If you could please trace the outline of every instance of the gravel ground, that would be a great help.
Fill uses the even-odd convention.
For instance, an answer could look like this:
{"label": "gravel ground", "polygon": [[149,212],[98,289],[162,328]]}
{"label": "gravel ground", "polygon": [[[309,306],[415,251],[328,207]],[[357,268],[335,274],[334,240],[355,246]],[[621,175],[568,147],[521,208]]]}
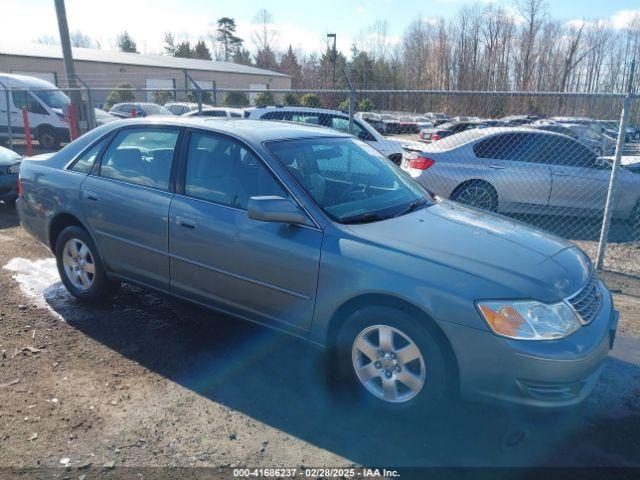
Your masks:
{"label": "gravel ground", "polygon": [[579,408],[560,414],[536,414],[456,401],[447,410],[414,418],[383,416],[365,409],[328,382],[331,370],[322,351],[298,339],[194,307],[133,287],[124,287],[110,306],[88,307],[77,305],[60,286],[50,252],[20,229],[14,209],[0,205],[0,466],[29,467],[137,466],[345,466],[353,464],[393,466],[563,465],[612,466],[640,465],[640,308],[640,278],[605,273],[621,312],[620,335],[594,394]]}

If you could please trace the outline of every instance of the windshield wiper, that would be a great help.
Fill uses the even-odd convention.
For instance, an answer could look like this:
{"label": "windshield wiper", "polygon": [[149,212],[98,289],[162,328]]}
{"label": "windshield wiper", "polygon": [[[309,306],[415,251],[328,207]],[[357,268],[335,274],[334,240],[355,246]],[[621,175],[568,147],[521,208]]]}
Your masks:
{"label": "windshield wiper", "polygon": [[415,210],[424,205],[429,203],[426,199],[422,198],[419,198],[410,203],[405,209],[396,215],[394,217],[398,217],[409,213]]}
{"label": "windshield wiper", "polygon": [[365,213],[361,214],[352,216],[339,220],[344,224],[352,224],[369,223],[388,219],[389,217],[374,213]]}

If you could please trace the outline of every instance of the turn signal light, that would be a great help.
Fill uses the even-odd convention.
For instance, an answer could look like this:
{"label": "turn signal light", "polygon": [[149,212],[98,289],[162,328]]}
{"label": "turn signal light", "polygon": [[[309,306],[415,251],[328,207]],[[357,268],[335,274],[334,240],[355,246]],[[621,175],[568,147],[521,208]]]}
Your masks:
{"label": "turn signal light", "polygon": [[504,306],[498,310],[494,310],[485,305],[480,305],[480,310],[487,321],[496,333],[511,337],[516,337],[520,328],[525,322],[521,315],[512,307],[508,306]]}
{"label": "turn signal light", "polygon": [[22,198],[23,198],[23,193],[22,184],[20,176],[18,177],[17,186],[18,196]]}
{"label": "turn signal light", "polygon": [[435,160],[425,157],[420,156],[416,158],[409,161],[409,167],[414,169],[425,170],[435,164]]}

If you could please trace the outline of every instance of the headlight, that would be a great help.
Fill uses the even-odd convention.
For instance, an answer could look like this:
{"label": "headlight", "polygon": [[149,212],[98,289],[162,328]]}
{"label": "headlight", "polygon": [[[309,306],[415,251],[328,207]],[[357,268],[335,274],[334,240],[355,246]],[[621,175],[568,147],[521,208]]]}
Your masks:
{"label": "headlight", "polygon": [[533,301],[488,301],[477,303],[477,307],[491,329],[497,334],[508,338],[534,340],[544,340],[562,338],[577,330],[581,325],[575,312],[564,302],[549,304]]}
{"label": "headlight", "polygon": [[11,174],[17,174],[19,173],[20,165],[19,163],[15,164],[14,164],[8,167],[8,173]]}

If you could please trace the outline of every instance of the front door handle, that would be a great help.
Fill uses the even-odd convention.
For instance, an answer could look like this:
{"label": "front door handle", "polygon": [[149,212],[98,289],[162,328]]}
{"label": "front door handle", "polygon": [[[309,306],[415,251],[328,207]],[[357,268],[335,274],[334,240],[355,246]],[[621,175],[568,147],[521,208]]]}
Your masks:
{"label": "front door handle", "polygon": [[497,170],[502,170],[506,168],[505,166],[492,164],[493,165],[489,165],[488,164],[489,168]]}
{"label": "front door handle", "polygon": [[566,172],[558,170],[556,170],[552,173],[557,176],[570,176],[570,174]]}
{"label": "front door handle", "polygon": [[176,216],[176,221],[180,226],[191,229],[195,229],[196,225],[195,221],[191,219],[184,217],[180,216]]}

